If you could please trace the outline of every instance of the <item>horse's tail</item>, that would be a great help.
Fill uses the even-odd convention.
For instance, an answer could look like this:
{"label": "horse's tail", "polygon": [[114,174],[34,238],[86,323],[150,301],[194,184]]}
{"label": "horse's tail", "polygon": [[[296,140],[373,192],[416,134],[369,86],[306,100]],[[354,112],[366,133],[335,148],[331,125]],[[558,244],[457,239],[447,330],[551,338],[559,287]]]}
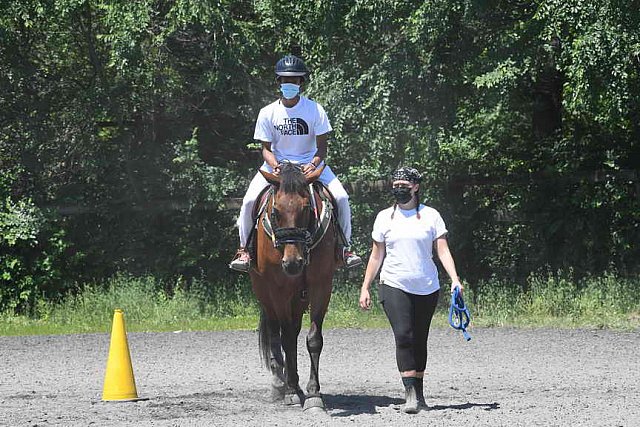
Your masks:
{"label": "horse's tail", "polygon": [[259,334],[259,344],[261,360],[268,370],[270,369],[271,349],[271,333],[268,320],[265,311],[261,306],[260,311]]}

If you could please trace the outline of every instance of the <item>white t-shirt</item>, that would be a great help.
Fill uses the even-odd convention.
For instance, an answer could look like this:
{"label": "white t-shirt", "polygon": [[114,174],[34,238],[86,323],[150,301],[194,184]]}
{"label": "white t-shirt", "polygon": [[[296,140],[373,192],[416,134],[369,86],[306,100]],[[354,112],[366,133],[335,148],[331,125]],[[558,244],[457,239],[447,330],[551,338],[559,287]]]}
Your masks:
{"label": "white t-shirt", "polygon": [[391,216],[394,207],[385,209],[378,213],[373,227],[372,236],[374,240],[385,244],[386,253],[380,275],[380,280],[389,286],[395,287],[412,294],[423,295],[431,294],[440,288],[437,269],[432,257],[433,241],[447,233],[446,225],[439,213],[434,209],[420,204],[419,209],[421,219],[417,218],[416,209],[406,210],[396,208],[393,220]]}
{"label": "white t-shirt", "polygon": [[278,100],[262,108],[257,120],[253,139],[271,143],[271,150],[279,162],[285,160],[301,163],[307,163],[311,162],[317,150],[316,136],[330,132],[332,128],[326,113],[321,105],[301,95],[298,103],[289,109]]}

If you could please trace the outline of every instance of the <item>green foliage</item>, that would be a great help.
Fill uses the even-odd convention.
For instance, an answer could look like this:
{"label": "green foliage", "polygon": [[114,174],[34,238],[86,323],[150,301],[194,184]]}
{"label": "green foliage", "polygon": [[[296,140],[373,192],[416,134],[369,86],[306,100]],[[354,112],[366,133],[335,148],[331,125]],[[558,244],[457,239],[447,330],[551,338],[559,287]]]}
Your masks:
{"label": "green foliage", "polygon": [[22,199],[16,203],[8,197],[0,210],[0,311],[11,309],[22,311],[29,311],[33,309],[35,301],[43,297],[54,299],[65,290],[62,279],[68,267],[78,260],[78,256],[71,256],[66,252],[69,247],[62,230],[57,230],[47,223],[40,209],[29,199]]}
{"label": "green foliage", "polygon": [[[135,2],[56,0],[2,1],[0,7],[0,173],[2,285],[0,307],[28,311],[39,294],[55,297],[75,289],[74,283],[99,281],[121,270],[139,276],[151,274],[170,284],[179,278],[231,282],[226,263],[236,245],[235,212],[224,208],[227,198],[241,196],[260,161],[251,138],[257,111],[275,96],[272,68],[277,58],[297,44],[313,74],[304,91],[325,106],[334,128],[328,162],[345,183],[383,179],[399,164],[414,164],[427,173],[421,195],[443,214],[451,233],[452,247],[461,275],[474,284],[496,279],[510,289],[536,272],[573,269],[577,279],[615,268],[622,276],[637,273],[640,253],[640,199],[638,195],[640,120],[640,15],[632,2],[609,0],[598,2],[555,0],[529,2],[321,0],[312,2],[263,0]],[[363,254],[370,248],[370,224],[376,212],[390,202],[386,194],[368,190],[352,193],[354,245]]]}
{"label": "green foliage", "polygon": [[571,272],[558,274],[532,275],[528,278],[527,287],[515,286],[511,283],[491,282],[483,282],[466,295],[474,317],[475,325],[512,325],[577,327],[611,327],[629,329],[638,328],[638,313],[640,313],[640,299],[637,294],[638,278],[623,278],[618,275],[610,273],[576,280]]}
{"label": "green foliage", "polygon": [[[260,54],[251,26],[245,26],[243,8],[236,2],[214,7],[208,2],[178,2],[163,5],[148,1],[128,3],[62,0],[54,3],[28,2],[4,2],[0,22],[0,69],[3,107],[2,130],[0,137],[1,173],[11,175],[11,184],[2,183],[2,199],[9,194],[16,200],[31,200],[43,213],[48,229],[63,231],[65,243],[84,256],[82,268],[68,272],[67,281],[100,279],[120,270],[141,274],[151,271],[160,276],[217,277],[223,261],[230,255],[231,213],[221,211],[223,197],[236,190],[245,168],[224,159],[225,153],[237,151],[236,159],[245,160],[242,147],[252,123],[256,83],[245,83],[262,68],[258,61],[248,59]],[[35,258],[43,251],[59,251],[54,240],[41,239],[39,247],[29,246],[30,257]],[[239,63],[254,64],[228,71]],[[59,259],[54,263],[57,270],[63,269]]]}
{"label": "green foliage", "polygon": [[[122,275],[118,275],[102,284],[95,284],[83,286],[78,293],[70,294],[57,303],[43,299],[39,299],[31,316],[18,316],[8,311],[0,316],[0,334],[67,333],[109,332],[114,309],[119,308],[125,310],[128,331],[148,331],[214,329],[250,329],[255,327],[258,310],[254,300],[245,291],[241,298],[231,288],[220,285],[217,298],[209,298],[200,293],[186,290],[184,280],[169,285],[151,277],[134,278]],[[224,293],[224,301],[219,297]],[[199,286],[196,282],[190,286]],[[173,289],[168,293],[167,288]]]}
{"label": "green foliage", "polygon": [[[29,334],[109,332],[114,308],[124,309],[128,331],[163,331],[255,329],[258,325],[259,309],[246,280],[225,283],[219,282],[212,286],[199,280],[187,281],[182,279],[169,283],[150,277],[134,277],[118,275],[103,283],[83,286],[77,294],[68,295],[59,302],[39,299],[31,316],[17,315],[11,311],[0,312],[0,335],[22,335]],[[603,327],[630,330],[640,328],[640,299],[637,294],[638,278],[626,279],[610,273],[577,281],[569,274],[530,275],[526,288],[496,281],[482,283],[473,289],[466,287],[465,301],[471,312],[471,334],[474,327],[498,326],[557,327],[568,328]],[[365,312],[358,307],[359,287],[357,283],[338,283],[334,288],[324,328],[389,328],[389,323],[377,299],[376,286],[372,288],[373,309]],[[443,291],[432,323],[433,327],[446,328],[453,334],[459,334],[449,328],[447,319],[449,296]],[[309,326],[309,320],[307,312],[303,319],[303,330]]]}
{"label": "green foliage", "polygon": [[[220,286],[211,296],[192,289],[202,285],[197,281],[190,284],[189,290],[185,286],[185,281],[180,281],[169,285],[150,277],[135,278],[119,275],[110,280],[104,285],[93,285],[84,287],[79,294],[67,297],[59,305],[40,304],[38,316],[42,321],[59,325],[66,325],[85,332],[109,327],[114,308],[124,309],[129,324],[151,329],[178,329],[184,325],[189,325],[210,318],[238,317],[242,318],[256,317],[258,309],[249,292],[237,293],[233,287]],[[170,294],[166,289],[171,288]]]}
{"label": "green foliage", "polygon": [[17,243],[24,242],[28,245],[32,246],[37,244],[37,235],[44,222],[42,214],[30,199],[21,200],[15,204],[10,198],[6,198],[3,209],[0,213],[0,243],[9,247],[16,246]]}

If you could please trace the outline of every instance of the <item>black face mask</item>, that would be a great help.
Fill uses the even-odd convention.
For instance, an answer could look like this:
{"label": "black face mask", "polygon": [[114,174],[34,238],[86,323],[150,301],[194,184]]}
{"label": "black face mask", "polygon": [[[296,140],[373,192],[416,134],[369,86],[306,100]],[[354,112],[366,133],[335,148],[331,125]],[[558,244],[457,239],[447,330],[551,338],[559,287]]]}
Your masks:
{"label": "black face mask", "polygon": [[409,188],[398,187],[392,189],[392,193],[396,201],[400,204],[405,204],[409,202],[412,198],[411,189]]}

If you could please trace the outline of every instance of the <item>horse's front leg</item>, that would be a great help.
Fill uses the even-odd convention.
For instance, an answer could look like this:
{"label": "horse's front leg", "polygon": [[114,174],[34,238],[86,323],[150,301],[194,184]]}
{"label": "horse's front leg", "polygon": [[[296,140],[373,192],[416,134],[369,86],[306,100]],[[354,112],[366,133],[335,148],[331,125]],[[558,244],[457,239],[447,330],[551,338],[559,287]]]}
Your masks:
{"label": "horse's front leg", "polygon": [[319,362],[320,356],[323,346],[322,326],[327,305],[323,304],[318,308],[311,307],[311,325],[306,340],[307,347],[310,357],[310,377],[307,386],[307,397],[304,406],[304,411],[315,410],[319,410],[324,411],[325,406],[320,392],[319,371]]}
{"label": "horse's front leg", "polygon": [[282,353],[281,330],[280,323],[276,320],[269,320],[270,348],[270,353],[269,368],[272,374],[271,393],[271,400],[274,402],[283,400],[285,392],[285,385],[286,379],[285,375],[284,360]]}
{"label": "horse's front leg", "polygon": [[281,333],[282,344],[285,354],[285,373],[286,379],[284,400],[284,404],[289,405],[301,404],[305,396],[299,386],[299,378],[297,368],[297,338],[300,331],[301,319],[299,321],[287,322],[281,322]]}

